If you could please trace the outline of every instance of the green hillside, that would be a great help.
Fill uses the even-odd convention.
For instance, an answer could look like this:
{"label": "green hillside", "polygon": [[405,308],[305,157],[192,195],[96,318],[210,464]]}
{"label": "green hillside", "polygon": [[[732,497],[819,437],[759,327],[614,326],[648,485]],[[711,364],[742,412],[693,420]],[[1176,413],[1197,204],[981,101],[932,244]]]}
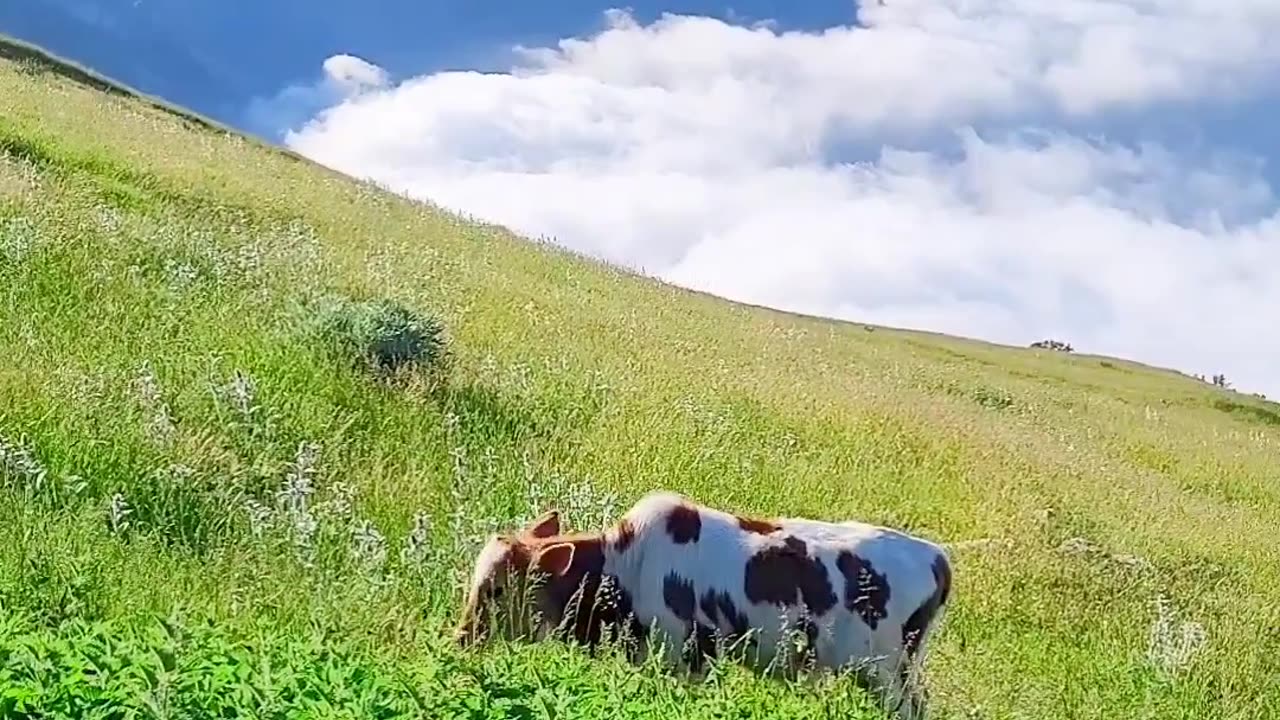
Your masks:
{"label": "green hillside", "polygon": [[[945,542],[992,538],[954,551],[954,603],[931,648],[927,671],[935,718],[1280,718],[1280,406],[1130,362],[789,316],[672,288],[418,204],[128,94],[11,47],[0,60],[0,716],[37,717],[860,718],[860,694],[832,681],[790,686],[725,665],[699,684],[552,644],[461,654],[447,642],[472,554],[485,534],[556,505],[575,530],[603,526],[645,491],[664,487],[737,512],[859,519],[893,525]],[[317,319],[365,300],[390,300],[444,324],[448,365],[384,378],[343,357]]]}

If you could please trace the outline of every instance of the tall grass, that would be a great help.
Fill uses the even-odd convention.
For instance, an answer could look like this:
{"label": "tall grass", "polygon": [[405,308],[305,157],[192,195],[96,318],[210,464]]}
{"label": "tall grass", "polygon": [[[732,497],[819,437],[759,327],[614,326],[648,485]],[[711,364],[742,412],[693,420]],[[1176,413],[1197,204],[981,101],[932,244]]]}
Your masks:
{"label": "tall grass", "polygon": [[[800,318],[731,304],[630,275],[380,191],[224,133],[194,127],[163,110],[2,59],[0,66],[0,492],[0,712],[58,717],[251,715],[257,717],[873,717],[864,697],[843,682],[771,682],[725,665],[700,684],[552,644],[463,654],[448,643],[470,557],[486,534],[559,506],[571,528],[601,527],[645,491],[663,486],[739,512],[869,519],[945,541],[995,538],[957,551],[954,604],[931,648],[926,677],[936,717],[1280,718],[1280,499],[1277,406],[1137,364]],[[415,316],[449,349],[445,370],[351,361],[323,332],[375,338]],[[307,324],[334,298],[364,298],[362,322]]]}

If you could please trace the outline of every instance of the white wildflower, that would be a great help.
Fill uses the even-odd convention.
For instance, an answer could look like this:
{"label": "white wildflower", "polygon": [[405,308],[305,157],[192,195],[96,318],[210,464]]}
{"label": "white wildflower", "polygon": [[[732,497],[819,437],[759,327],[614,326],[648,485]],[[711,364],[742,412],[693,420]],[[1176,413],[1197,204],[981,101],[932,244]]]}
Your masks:
{"label": "white wildflower", "polygon": [[96,210],[97,220],[100,228],[107,232],[112,233],[116,232],[120,228],[122,220],[120,213],[116,209],[106,206],[99,206]]}
{"label": "white wildflower", "polygon": [[218,393],[225,402],[230,405],[239,416],[241,421],[246,424],[252,424],[260,409],[256,402],[256,384],[251,376],[246,372],[236,369],[230,383],[218,389]]}
{"label": "white wildflower", "polygon": [[284,482],[276,495],[277,504],[288,518],[292,531],[294,544],[304,565],[311,567],[313,549],[313,539],[318,527],[318,522],[311,510],[309,503],[314,491],[313,476],[317,469],[317,460],[320,449],[315,443],[301,442],[298,447],[293,461],[289,464]]}
{"label": "white wildflower", "polygon": [[168,279],[168,288],[174,292],[179,292],[186,288],[198,279],[199,273],[197,269],[188,262],[178,262],[172,259],[167,259],[165,263],[165,273]]}
{"label": "white wildflower", "polygon": [[179,483],[185,482],[194,476],[196,472],[195,469],[183,464],[172,464],[160,471],[161,475],[172,482]]}
{"label": "white wildflower", "polygon": [[249,499],[246,503],[246,509],[249,519],[251,533],[257,538],[261,538],[272,521],[272,512],[270,508],[253,499]]}
{"label": "white wildflower", "polygon": [[313,477],[317,469],[317,460],[320,448],[316,443],[300,442],[296,451],[294,460],[289,463],[284,482],[276,497],[289,511],[307,510],[309,498],[314,494]]}
{"label": "white wildflower", "polygon": [[13,443],[0,436],[0,481],[10,482],[16,479],[28,487],[39,489],[43,485],[48,472],[28,447]]}
{"label": "white wildflower", "polygon": [[143,361],[134,382],[135,389],[143,405],[149,416],[147,422],[147,434],[154,440],[162,442],[170,438],[176,430],[168,403],[165,401],[157,379],[149,361]]}
{"label": "white wildflower", "polygon": [[0,256],[11,262],[16,263],[22,261],[28,254],[34,245],[36,232],[33,224],[28,218],[16,217],[11,218],[0,224]]}
{"label": "white wildflower", "polygon": [[237,251],[235,263],[236,269],[241,273],[247,275],[255,272],[262,266],[262,249],[256,242],[242,246]]}
{"label": "white wildflower", "polygon": [[342,520],[350,519],[354,506],[355,490],[345,482],[339,481],[332,484],[329,499],[318,505],[316,509],[319,514]]}
{"label": "white wildflower", "polygon": [[419,565],[426,559],[429,549],[430,520],[424,511],[418,511],[414,516],[412,529],[406,539],[405,546],[401,551],[401,560],[407,564]]}
{"label": "white wildflower", "polygon": [[293,542],[299,558],[303,565],[309,568],[313,566],[314,549],[313,540],[319,524],[309,511],[304,511],[291,514],[293,537]]}
{"label": "white wildflower", "polygon": [[1186,621],[1175,624],[1176,619],[1165,597],[1160,595],[1156,600],[1157,615],[1150,629],[1148,654],[1148,658],[1163,675],[1170,678],[1189,667],[1194,658],[1207,642],[1207,633],[1200,623]]}
{"label": "white wildflower", "polygon": [[386,558],[386,540],[370,520],[363,520],[353,531],[352,552],[365,568],[376,569],[382,566]]}
{"label": "white wildflower", "polygon": [[108,519],[110,528],[113,533],[119,533],[128,527],[128,517],[133,511],[123,496],[120,492],[116,492],[112,496],[109,503],[108,512]]}
{"label": "white wildflower", "polygon": [[460,484],[466,479],[467,473],[467,461],[465,448],[459,446],[455,446],[449,450],[449,454],[452,461],[453,472]]}
{"label": "white wildflower", "polygon": [[[593,528],[603,527],[613,522],[618,502],[618,495],[611,491],[599,492],[589,480],[571,482],[559,474],[546,478],[546,484],[535,481],[527,482],[529,505],[529,514],[520,521],[527,522],[553,505],[566,516],[573,518],[574,525]],[[527,477],[533,470],[526,461],[525,471]]]}
{"label": "white wildflower", "polygon": [[1096,544],[1083,537],[1075,536],[1063,541],[1059,546],[1058,550],[1065,554],[1078,555],[1090,554],[1101,550]]}

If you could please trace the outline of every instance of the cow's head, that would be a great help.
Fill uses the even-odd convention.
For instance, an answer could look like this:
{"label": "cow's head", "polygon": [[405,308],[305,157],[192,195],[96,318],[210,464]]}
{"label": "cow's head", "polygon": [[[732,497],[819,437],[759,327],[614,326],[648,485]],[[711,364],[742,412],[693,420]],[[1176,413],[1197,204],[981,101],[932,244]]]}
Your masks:
{"label": "cow's head", "polygon": [[461,620],[454,635],[459,644],[464,646],[493,637],[510,640],[518,638],[539,639],[546,635],[550,625],[559,621],[555,596],[559,580],[569,574],[574,563],[575,545],[568,541],[558,541],[561,532],[559,514],[553,510],[544,514],[518,533],[496,535],[490,538],[477,557]]}

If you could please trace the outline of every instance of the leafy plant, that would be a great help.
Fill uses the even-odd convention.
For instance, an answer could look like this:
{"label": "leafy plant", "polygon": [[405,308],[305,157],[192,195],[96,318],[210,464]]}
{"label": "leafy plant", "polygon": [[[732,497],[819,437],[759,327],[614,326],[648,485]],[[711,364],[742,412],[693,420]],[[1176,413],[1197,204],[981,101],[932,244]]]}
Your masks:
{"label": "leafy plant", "polygon": [[440,371],[447,361],[447,344],[442,323],[434,318],[423,315],[391,299],[357,300],[332,294],[321,299],[310,310],[313,314],[311,329],[315,336],[330,352],[353,361],[379,373],[392,373],[407,367],[428,371]]}

